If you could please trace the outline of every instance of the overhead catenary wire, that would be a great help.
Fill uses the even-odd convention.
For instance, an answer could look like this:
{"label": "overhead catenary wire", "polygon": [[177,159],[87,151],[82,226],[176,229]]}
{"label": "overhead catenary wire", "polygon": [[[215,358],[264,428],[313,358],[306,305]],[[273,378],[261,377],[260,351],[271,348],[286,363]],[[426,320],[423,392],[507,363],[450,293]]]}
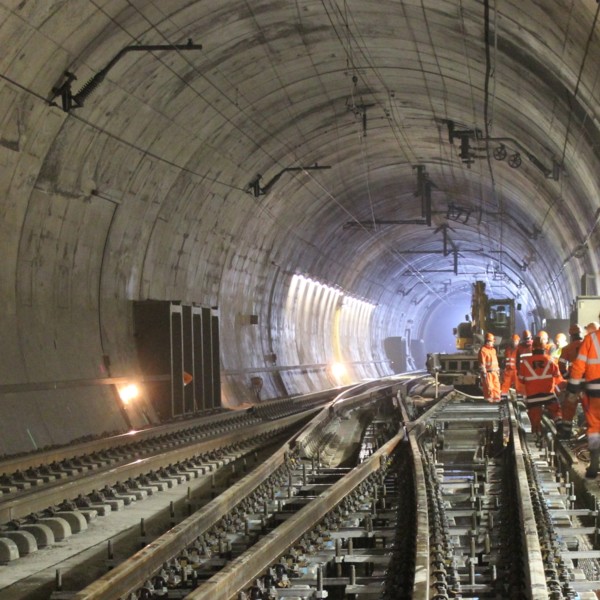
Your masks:
{"label": "overhead catenary wire", "polygon": [[[316,180],[308,171],[304,171],[304,172],[311,180],[316,181]],[[422,281],[432,292],[436,293],[435,291],[426,284],[424,278],[421,277]],[[150,26],[153,26],[151,22],[147,19],[144,17],[146,21],[147,22],[148,22]],[[333,200],[334,196],[329,192],[328,193],[328,194]],[[187,58],[184,55],[183,59],[187,62],[189,62]],[[320,187],[324,189],[324,188],[320,182],[317,182]],[[352,219],[358,221],[357,217],[353,216],[352,215]],[[338,199],[335,200],[339,207],[340,205],[341,207],[341,202],[340,204],[337,200]],[[230,101],[231,103],[231,99],[228,96],[224,96]],[[166,40],[166,37],[161,35],[159,31],[158,33]],[[402,260],[405,262],[408,262],[403,258],[402,256]],[[369,232],[368,232],[370,236],[373,233]],[[412,270],[416,273],[415,269]],[[138,13],[140,11],[136,9]],[[260,210],[264,210],[264,206],[263,208]],[[344,210],[346,210],[345,208],[344,206]],[[397,255],[395,255],[396,257],[397,259]],[[352,58],[351,61],[352,63]]]}
{"label": "overhead catenary wire", "polygon": [[[490,176],[492,197],[494,203],[497,207],[499,215],[499,222],[500,234],[499,245],[501,252],[503,249],[503,202],[496,189],[496,185],[490,153],[489,141],[493,124],[491,114],[493,114],[493,107],[490,107],[490,82],[492,75],[490,11],[490,0],[484,0],[484,38],[485,60],[484,91],[484,103],[483,103],[486,158]],[[503,255],[500,251],[499,260],[500,272],[503,272]],[[497,33],[494,29],[494,38]]]}
{"label": "overhead catenary wire", "polygon": [[[600,12],[600,1],[596,8],[592,23],[585,46],[584,53],[581,63],[573,95],[573,100],[577,99],[584,69],[588,56],[592,40],[595,32],[599,14]],[[567,124],[563,148],[561,155],[561,166],[563,166],[573,118],[573,109],[568,112]]]}
{"label": "overhead catenary wire", "polygon": [[[162,163],[170,166],[206,181],[220,185],[230,189],[243,192],[244,189],[211,176],[207,173],[199,172],[177,163],[132,142],[104,128],[99,126],[77,114],[71,113],[69,117],[74,119],[97,131],[101,134],[127,146],[134,150],[138,151],[141,155],[150,157]],[[34,97],[48,105],[48,99],[30,88],[20,83],[4,74],[0,73],[0,78],[9,84]]]}
{"label": "overhead catenary wire", "polygon": [[[168,41],[166,37],[153,26],[152,22],[147,19],[137,8],[132,5],[133,8],[145,19],[147,23],[157,31],[161,37],[167,41]],[[424,278],[419,276],[417,270],[413,268],[412,271],[419,277],[429,290],[436,294],[438,293],[436,291],[427,284],[425,282]],[[310,180],[316,181],[314,177],[308,171],[304,171],[304,174],[308,176]],[[110,18],[117,24],[125,31],[131,36],[133,37],[123,26],[119,24],[113,19],[108,14],[109,18]],[[329,197],[333,199],[334,198],[333,194],[331,194],[328,190],[327,194],[328,192]],[[352,216],[352,220],[358,221],[358,218],[356,216]],[[229,98],[226,94],[225,97],[229,102],[232,102],[231,98]],[[185,61],[189,63],[187,57],[183,56],[182,57]],[[325,188],[318,182],[317,182],[319,186],[323,189]],[[336,202],[340,207],[342,203],[339,203],[336,198]],[[242,132],[242,130],[238,127],[234,125],[238,130]],[[178,74],[174,72],[175,75],[182,79]],[[402,257],[401,257],[404,262],[408,262]],[[197,71],[196,67],[192,65],[193,68]],[[392,254],[397,257],[396,253]],[[372,235],[371,232],[367,232],[371,235]],[[198,96],[202,97],[199,93]],[[186,84],[189,85],[188,81]],[[203,97],[202,99],[206,101]],[[246,135],[247,136],[248,135],[244,133],[244,135]],[[338,34],[338,38],[339,40],[339,36]],[[346,210],[345,208],[344,206],[344,210]],[[94,2],[94,0],[91,1]],[[130,2],[130,0],[127,1]],[[181,54],[180,51],[179,54]]]}
{"label": "overhead catenary wire", "polygon": [[[108,136],[110,136],[149,156],[154,156],[159,160],[166,162],[179,169],[192,173],[200,177],[206,178],[207,181],[219,181],[204,174],[196,172],[190,169],[167,160],[160,156],[152,153],[140,146],[125,139],[121,139],[118,135],[100,127],[92,122],[83,118],[77,114],[73,114],[72,118],[76,119],[97,130],[102,132]],[[217,182],[222,183],[232,189],[243,191],[240,187],[231,185],[224,182]],[[235,104],[236,99],[232,98],[227,99]],[[238,126],[236,130],[241,131],[241,130]],[[313,178],[309,175],[312,180]]]}
{"label": "overhead catenary wire", "polygon": [[[393,126],[394,120],[390,124],[390,129],[396,140],[398,151],[403,154],[408,164],[414,165],[418,162],[415,152],[412,150],[410,142],[403,134],[400,128]],[[339,7],[334,3],[338,18],[342,19],[342,28],[355,43],[362,56],[368,68],[375,76],[381,84],[384,89],[389,89],[379,71],[366,51],[360,47],[356,38],[350,29],[346,27],[345,23],[339,11]],[[320,1],[330,24],[343,50],[346,52],[344,37],[339,33],[338,28],[332,14],[335,10],[330,11],[325,0]],[[359,68],[354,68],[354,76],[367,84]],[[378,106],[385,112],[386,107],[375,97],[373,97],[373,103]],[[351,59],[347,53],[347,64],[355,63],[354,52]],[[351,90],[351,96],[353,93],[354,86]]]}
{"label": "overhead catenary wire", "polygon": [[[600,1],[596,8],[590,30],[588,35],[573,94],[573,101],[577,98],[579,91],[586,62],[588,57],[591,44],[596,28],[600,11]],[[573,120],[573,110],[568,110],[567,124],[561,157],[560,166],[563,168]],[[561,179],[560,193],[549,206],[542,222],[543,226],[557,202],[563,200],[563,177]],[[546,290],[555,283],[563,272],[567,264],[573,257],[573,252],[564,260],[560,269],[548,286],[545,288]],[[599,222],[599,214],[597,210],[595,221],[584,241],[582,245],[586,245]],[[588,117],[587,112],[580,127],[580,131],[582,130]],[[599,72],[596,72],[596,77],[594,83],[595,87],[599,77]]]}

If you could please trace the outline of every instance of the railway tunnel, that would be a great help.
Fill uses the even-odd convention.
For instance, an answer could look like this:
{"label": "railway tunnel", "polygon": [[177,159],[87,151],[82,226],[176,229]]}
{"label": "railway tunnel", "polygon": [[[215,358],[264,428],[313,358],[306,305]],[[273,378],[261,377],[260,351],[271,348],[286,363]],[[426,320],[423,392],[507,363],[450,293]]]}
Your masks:
{"label": "railway tunnel", "polygon": [[[66,442],[82,436],[143,426],[158,419],[148,397],[152,381],[125,416],[109,383],[143,378],[133,306],[149,301],[202,307],[218,320],[221,399],[224,407],[305,392],[422,366],[423,338],[435,315],[461,314],[471,282],[484,279],[494,296],[516,298],[522,324],[539,328],[547,318],[566,319],[575,296],[596,291],[598,271],[598,4],[594,2],[353,2],[349,1],[247,2],[17,2],[1,1],[1,82],[2,330],[0,452],[9,454]],[[448,337],[455,323],[449,319],[432,328],[436,335]],[[344,375],[332,374],[333,362],[345,365]]]}
{"label": "railway tunnel", "polygon": [[[518,302],[517,325],[539,331],[549,320],[568,321],[576,296],[599,294],[600,136],[598,3],[591,0],[263,0],[257,1],[159,0],[0,0],[0,289],[4,306],[0,314],[0,456],[16,455],[135,430],[219,408],[235,409],[424,368],[425,353],[451,347],[453,329],[469,310],[472,283],[484,280],[490,295]],[[140,396],[125,405],[118,391],[137,382]],[[179,381],[185,372],[194,374],[191,386]]]}

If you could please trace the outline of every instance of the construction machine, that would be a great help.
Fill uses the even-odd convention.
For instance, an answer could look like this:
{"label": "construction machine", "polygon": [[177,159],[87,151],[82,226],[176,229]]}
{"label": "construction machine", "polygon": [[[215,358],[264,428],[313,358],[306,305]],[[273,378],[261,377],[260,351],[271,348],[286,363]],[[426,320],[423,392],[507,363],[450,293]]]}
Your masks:
{"label": "construction machine", "polygon": [[496,338],[495,343],[499,348],[503,341],[508,341],[514,333],[515,325],[515,304],[513,299],[495,299],[489,298],[485,291],[485,281],[476,281],[473,285],[471,311],[471,319],[467,316],[467,321],[459,324],[454,330],[457,350],[468,350],[482,345],[485,333],[492,333]]}
{"label": "construction machine", "polygon": [[471,386],[476,384],[479,376],[478,359],[478,350],[484,342],[484,334],[489,332],[495,335],[495,344],[498,349],[499,358],[503,355],[502,342],[509,342],[515,328],[515,304],[514,299],[505,298],[497,299],[487,297],[485,281],[477,281],[472,285],[471,314],[466,316],[466,321],[459,324],[454,330],[457,352],[452,354],[442,353],[432,353],[427,355],[427,367],[429,372],[435,375],[440,383],[465,386]]}

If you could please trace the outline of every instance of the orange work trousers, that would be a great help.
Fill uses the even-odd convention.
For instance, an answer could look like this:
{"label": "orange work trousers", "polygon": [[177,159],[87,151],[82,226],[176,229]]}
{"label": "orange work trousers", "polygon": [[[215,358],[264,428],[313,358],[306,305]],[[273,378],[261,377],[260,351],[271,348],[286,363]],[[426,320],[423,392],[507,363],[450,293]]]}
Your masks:
{"label": "orange work trousers", "polygon": [[541,421],[544,408],[549,412],[551,417],[554,422],[561,420],[563,416],[560,404],[557,400],[553,400],[546,404],[529,407],[527,409],[532,428],[532,433],[541,433]]}
{"label": "orange work trousers", "polygon": [[[594,423],[594,429],[589,431],[592,433],[600,433],[600,398],[590,399],[588,395],[584,392],[581,392],[578,396],[578,400],[576,403],[564,402],[562,408],[563,419],[568,422],[571,422],[575,416],[578,404],[581,402],[584,414],[589,425],[591,419]],[[592,400],[594,403],[594,412],[591,411]]]}
{"label": "orange work trousers", "polygon": [[491,372],[487,372],[481,376],[482,389],[485,400],[489,402],[500,402],[501,392],[499,377],[499,374],[496,370]]}
{"label": "orange work trousers", "polygon": [[501,390],[502,395],[507,394],[511,387],[515,389],[518,394],[524,395],[525,391],[524,385],[518,378],[516,369],[505,369],[503,375]]}

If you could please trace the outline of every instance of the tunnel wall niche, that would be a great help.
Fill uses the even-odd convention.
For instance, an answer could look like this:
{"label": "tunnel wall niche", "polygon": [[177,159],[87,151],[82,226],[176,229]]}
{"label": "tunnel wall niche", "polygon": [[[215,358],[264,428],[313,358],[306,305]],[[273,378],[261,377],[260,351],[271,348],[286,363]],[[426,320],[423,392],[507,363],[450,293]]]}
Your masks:
{"label": "tunnel wall niche", "polygon": [[148,300],[133,302],[134,334],[139,362],[145,383],[146,392],[162,421],[191,416],[196,413],[221,407],[219,344],[219,317],[211,308],[189,305],[168,301]]}
{"label": "tunnel wall niche", "polygon": [[384,347],[387,357],[390,361],[390,365],[394,373],[397,374],[402,373],[407,371],[407,340],[402,337],[389,337],[384,340]]}

